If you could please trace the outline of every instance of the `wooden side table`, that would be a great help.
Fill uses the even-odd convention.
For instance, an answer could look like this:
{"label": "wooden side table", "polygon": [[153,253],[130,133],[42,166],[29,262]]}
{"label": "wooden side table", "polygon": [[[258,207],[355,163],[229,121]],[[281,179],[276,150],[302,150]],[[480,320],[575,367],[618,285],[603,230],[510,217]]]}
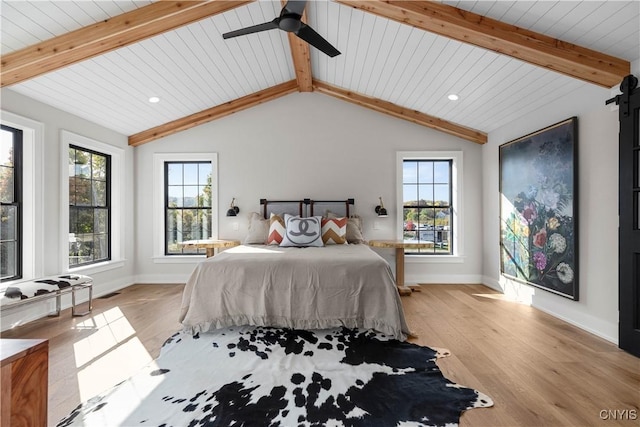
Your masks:
{"label": "wooden side table", "polygon": [[368,246],[380,248],[391,248],[395,249],[396,269],[396,285],[401,296],[407,296],[411,295],[412,291],[421,291],[418,285],[406,286],[404,282],[404,253],[405,249],[418,249],[433,248],[434,242],[420,242],[397,240],[370,240]]}
{"label": "wooden side table", "polygon": [[216,248],[229,248],[237,246],[242,243],[238,240],[227,240],[219,239],[217,240],[211,239],[207,240],[192,240],[180,242],[183,247],[187,247],[206,248],[206,257],[210,257],[214,256]]}
{"label": "wooden side table", "polygon": [[48,386],[48,356],[49,352],[48,341],[43,339],[0,339],[1,376],[1,396],[0,425],[4,426],[47,427]]}

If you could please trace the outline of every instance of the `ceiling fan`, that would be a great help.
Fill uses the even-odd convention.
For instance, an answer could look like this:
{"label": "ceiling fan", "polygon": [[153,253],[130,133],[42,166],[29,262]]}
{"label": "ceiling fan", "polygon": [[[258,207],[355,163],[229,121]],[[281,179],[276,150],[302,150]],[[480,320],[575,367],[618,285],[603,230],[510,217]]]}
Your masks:
{"label": "ceiling fan", "polygon": [[338,50],[309,26],[300,21],[305,8],[307,1],[289,0],[282,9],[280,15],[273,20],[269,22],[248,27],[223,34],[224,39],[275,29],[279,29],[287,32],[291,32],[295,35],[329,56],[334,57],[340,54]]}

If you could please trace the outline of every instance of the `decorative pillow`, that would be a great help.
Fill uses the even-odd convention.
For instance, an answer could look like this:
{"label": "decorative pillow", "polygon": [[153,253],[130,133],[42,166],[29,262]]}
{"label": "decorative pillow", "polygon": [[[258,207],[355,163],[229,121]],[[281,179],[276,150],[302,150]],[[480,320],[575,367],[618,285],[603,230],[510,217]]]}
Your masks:
{"label": "decorative pillow", "polygon": [[305,218],[285,214],[286,233],[280,244],[283,247],[304,247],[313,246],[320,247],[324,246],[321,231],[321,216],[316,216]]}
{"label": "decorative pillow", "polygon": [[269,220],[263,218],[260,214],[254,212],[249,215],[249,224],[248,235],[245,237],[244,244],[260,244],[264,245],[267,241],[267,239],[269,232]]}
{"label": "decorative pillow", "polygon": [[346,237],[348,242],[352,244],[362,244],[367,243],[363,236],[363,230],[361,217],[357,216],[353,216],[348,219]]}
{"label": "decorative pillow", "polygon": [[340,244],[347,244],[346,233],[348,218],[344,217],[339,218],[323,218],[321,224],[322,240],[325,245]]}
{"label": "decorative pillow", "polygon": [[[354,215],[348,219],[346,230],[346,239],[348,243],[352,244],[356,244],[367,243],[363,236],[363,230],[361,217]],[[327,211],[325,215],[329,218],[338,218],[340,217],[331,211]]]}
{"label": "decorative pillow", "polygon": [[285,223],[282,217],[278,215],[271,213],[269,223],[269,227],[267,241],[267,245],[280,245],[283,240],[286,231],[285,227]]}

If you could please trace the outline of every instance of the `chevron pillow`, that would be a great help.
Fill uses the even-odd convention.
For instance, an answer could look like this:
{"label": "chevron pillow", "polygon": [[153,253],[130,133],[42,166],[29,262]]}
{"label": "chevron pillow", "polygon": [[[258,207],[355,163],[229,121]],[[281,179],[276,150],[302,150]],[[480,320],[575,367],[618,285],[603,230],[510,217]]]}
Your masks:
{"label": "chevron pillow", "polygon": [[340,244],[346,244],[347,242],[346,238],[347,218],[345,217],[340,217],[338,218],[323,218],[321,224],[322,239],[325,245]]}
{"label": "chevron pillow", "polygon": [[286,232],[285,224],[283,219],[280,215],[276,215],[272,213],[269,222],[270,222],[268,235],[267,240],[267,245],[280,245]]}

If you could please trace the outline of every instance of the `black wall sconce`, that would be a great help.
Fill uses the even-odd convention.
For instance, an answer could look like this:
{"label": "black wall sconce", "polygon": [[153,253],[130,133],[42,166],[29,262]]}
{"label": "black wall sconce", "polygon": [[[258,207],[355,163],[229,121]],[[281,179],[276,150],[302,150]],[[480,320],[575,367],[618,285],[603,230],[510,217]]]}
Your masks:
{"label": "black wall sconce", "polygon": [[239,207],[235,206],[235,198],[233,198],[229,209],[228,210],[226,214],[226,216],[231,217],[237,216],[240,210]]}
{"label": "black wall sconce", "polygon": [[387,217],[388,215],[388,213],[386,209],[383,204],[382,198],[380,196],[379,198],[380,204],[375,207],[375,211],[379,217]]}

